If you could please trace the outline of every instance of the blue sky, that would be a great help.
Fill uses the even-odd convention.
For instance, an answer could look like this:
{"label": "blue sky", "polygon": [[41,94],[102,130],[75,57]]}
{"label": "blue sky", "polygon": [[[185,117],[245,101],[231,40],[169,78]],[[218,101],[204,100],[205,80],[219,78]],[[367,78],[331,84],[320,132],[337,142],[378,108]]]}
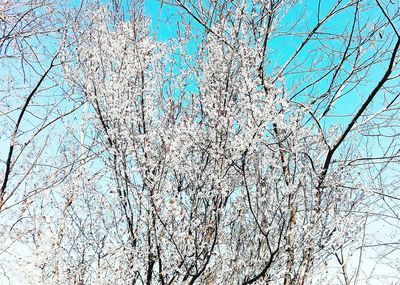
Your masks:
{"label": "blue sky", "polygon": [[[317,21],[317,6],[315,1],[305,1],[300,4],[293,6],[288,12],[280,23],[279,30],[285,31],[293,23],[300,17],[307,21],[301,21],[295,27],[293,31],[300,33],[300,35],[281,35],[271,38],[269,45],[270,49],[270,55],[266,58],[271,62],[266,68],[272,74],[283,65],[296,49],[306,36],[303,32],[310,30]],[[166,41],[175,36],[181,17],[178,15],[179,11],[173,6],[165,4],[161,6],[160,1],[154,0],[145,0],[144,3],[145,14],[151,18],[152,22],[151,27],[159,40]],[[380,78],[384,72],[388,62],[384,60],[381,64],[377,64],[369,71],[370,75],[366,81],[361,83],[355,90],[337,102],[331,113],[337,115],[348,115],[355,111],[364,97],[369,93]],[[327,22],[325,32],[334,33],[339,36],[345,31],[349,31],[353,15],[354,8],[350,8],[345,10]],[[305,69],[313,67],[309,55],[316,55],[320,54],[323,59],[329,53],[320,48],[322,43],[318,42],[310,42],[299,55],[299,59],[304,61],[302,68]],[[287,82],[285,83],[288,88],[296,84],[303,86],[307,85],[310,81],[304,81],[304,76],[310,75],[305,72],[302,74],[291,74],[286,77]],[[377,8],[367,13],[364,13],[360,23],[367,25],[382,17],[381,11]],[[322,81],[314,89],[306,89],[303,93],[307,95],[310,92],[317,95],[322,94],[327,89],[330,76],[328,76],[326,81]],[[329,117],[324,121],[325,127],[338,124],[343,126],[347,124],[348,119]],[[320,7],[322,15],[326,14],[331,7],[332,2],[326,2]],[[383,100],[383,96],[378,96],[374,101],[374,108],[379,109]],[[386,37],[390,37],[394,35],[389,27],[382,31],[382,35]],[[343,43],[330,41],[328,45],[338,47]],[[73,0],[70,5],[78,7],[82,2]],[[321,60],[321,66],[329,64]],[[7,141],[7,138],[2,137],[0,141]],[[350,69],[344,63],[344,69]],[[338,59],[332,59],[337,64]],[[299,101],[304,100],[299,95]],[[0,74],[7,71],[3,69]],[[303,11],[304,4],[307,8]],[[289,65],[288,70],[293,66]],[[314,72],[313,76],[319,72]],[[395,81],[390,84],[395,85]],[[4,153],[0,152],[4,158]],[[24,93],[19,95],[23,97]],[[106,3],[109,1],[102,1]]]}

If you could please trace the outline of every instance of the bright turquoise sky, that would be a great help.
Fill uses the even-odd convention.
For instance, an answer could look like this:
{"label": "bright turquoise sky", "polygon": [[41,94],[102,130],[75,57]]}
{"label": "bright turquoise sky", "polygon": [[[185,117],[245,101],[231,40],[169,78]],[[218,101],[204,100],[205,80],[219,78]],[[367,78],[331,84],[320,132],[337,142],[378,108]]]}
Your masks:
{"label": "bright turquoise sky", "polygon": [[[309,31],[317,21],[317,8],[316,1],[302,1],[301,5],[299,4],[292,7],[280,23],[279,30],[286,31],[299,17],[307,21],[300,21],[293,31],[300,33],[300,36],[280,35],[271,39],[269,43],[270,50],[267,59],[271,63],[265,68],[272,74],[276,73],[277,69],[281,67],[293,53],[306,36],[305,31]],[[159,1],[155,0],[144,0],[145,13],[152,19],[152,30],[156,33],[159,40],[166,41],[175,36],[178,25],[182,19],[178,15],[178,10],[173,6],[164,4],[160,10],[161,5]],[[355,111],[364,97],[368,94],[379,80],[386,69],[387,61],[376,65],[370,71],[370,76],[359,85],[356,90],[339,100],[330,114],[343,115],[349,115]],[[329,65],[326,49],[334,46],[338,47],[342,44],[338,42],[329,41],[330,46],[321,49],[321,42],[310,42],[298,56],[298,60],[303,60],[301,69],[305,70],[312,67],[312,62],[313,56],[321,56],[322,60],[318,63],[321,67]],[[353,7],[340,13],[332,19],[327,22],[325,32],[334,33],[339,36],[344,32],[350,30],[354,9]],[[305,86],[310,83],[310,79],[317,79],[316,75],[321,76],[324,72],[316,72],[310,73],[304,72],[300,74],[292,74],[285,77],[287,90],[293,85]],[[377,7],[370,12],[364,15],[360,20],[361,25],[367,25],[376,21],[377,18],[382,18],[382,13]],[[327,89],[330,76],[312,89],[310,88],[303,91],[305,95],[311,94],[316,95],[323,94]],[[346,125],[348,119],[330,117],[324,121],[325,127],[333,124]],[[325,1],[321,8],[321,15],[325,15],[329,10],[334,1]],[[378,96],[373,103],[376,109],[380,109],[383,96]],[[388,28],[382,32],[383,36],[389,38],[393,36],[392,29]],[[73,0],[71,6],[79,7],[81,1]],[[305,98],[300,95],[296,99],[301,102]],[[289,66],[287,70],[291,69],[296,62],[292,62]],[[302,14],[304,5],[307,5],[304,14]],[[7,138],[2,137],[1,142],[7,141]],[[338,59],[333,59],[334,63],[338,63]],[[350,68],[345,64],[344,68],[348,70]],[[394,81],[390,85],[397,85]],[[7,71],[3,69],[0,74]],[[195,26],[200,26],[192,21]],[[1,151],[2,157],[4,157],[3,151]],[[305,78],[305,76],[313,75],[310,77]]]}
{"label": "bright turquoise sky", "polygon": [[[271,39],[269,43],[270,55],[266,57],[270,64],[265,68],[273,75],[290,57],[306,37],[305,32],[310,31],[317,22],[317,1],[303,1],[291,8],[280,23],[278,30],[285,31],[300,18],[302,19],[291,32],[296,32],[300,35],[279,35]],[[297,61],[293,61],[288,67],[287,71],[300,61],[303,74],[290,74],[285,77],[287,90],[296,85],[303,86],[310,84],[310,79],[315,80],[326,72],[317,72],[307,73],[307,68],[320,68],[330,66],[332,62],[339,65],[340,57],[328,52],[329,47],[344,50],[344,45],[348,42],[329,40],[325,43],[311,40],[298,55]],[[356,111],[365,97],[369,95],[373,88],[380,79],[386,70],[388,62],[384,60],[383,62],[375,65],[369,71],[369,75],[358,82],[357,87],[348,94],[337,101],[330,113],[331,116],[326,118],[323,123],[326,128],[338,124],[344,126],[350,121],[342,115],[350,115]],[[161,41],[174,37],[180,18],[175,7],[168,5],[163,5],[161,12],[159,1],[153,0],[145,0],[144,4],[146,13],[153,19],[152,27]],[[323,29],[324,33],[330,33],[340,37],[343,33],[348,33],[351,29],[355,7],[351,7],[342,11],[326,22]],[[383,14],[376,5],[374,1],[365,1],[362,3],[371,3],[376,7],[368,12],[362,12],[357,20],[360,26],[371,26],[379,19],[383,19]],[[333,72],[314,87],[305,90],[295,99],[301,102],[305,99],[304,95],[312,94],[315,96],[323,94],[327,91]],[[321,18],[326,15],[336,1],[323,1],[320,10]],[[383,92],[374,99],[372,110],[378,110],[382,107],[383,99]],[[382,36],[388,39],[393,38],[393,30],[389,27],[381,31]],[[377,50],[383,47],[393,46],[393,41],[382,45],[377,43]],[[349,71],[351,67],[346,61],[342,66],[342,70]],[[322,58],[315,67],[313,59],[318,56]],[[342,94],[351,89],[354,85],[350,85],[343,90]],[[395,11],[396,5],[389,5],[391,12]],[[345,73],[339,73],[338,78],[344,77]],[[161,23],[168,18],[168,24]],[[396,85],[394,81],[389,85]],[[193,23],[196,27],[200,26]],[[350,60],[354,59],[353,55]],[[398,79],[397,84],[400,84]]]}
{"label": "bright turquoise sky", "polygon": [[[271,39],[269,44],[270,50],[267,59],[271,63],[265,68],[273,75],[287,60],[293,53],[306,36],[303,32],[310,30],[317,21],[317,8],[316,1],[302,1],[301,5],[299,4],[292,7],[280,23],[279,30],[285,31],[289,26],[299,18],[306,19],[298,24],[293,31],[300,33],[300,36],[280,35]],[[152,19],[152,30],[156,33],[159,40],[166,41],[175,36],[178,25],[182,19],[178,15],[178,10],[173,6],[164,4],[160,10],[161,5],[159,1],[155,0],[144,0],[145,13]],[[338,115],[349,115],[355,111],[364,97],[370,92],[385,71],[387,64],[387,60],[375,65],[369,72],[371,74],[352,92],[338,101],[331,113]],[[328,57],[325,49],[335,46],[339,48],[340,42],[329,41],[330,46],[321,49],[321,42],[310,42],[298,56],[298,60],[304,60],[301,67],[304,71],[308,68],[319,66],[312,66],[312,60],[313,56],[321,56],[322,60],[318,63],[322,67],[328,65]],[[325,32],[334,33],[339,36],[344,32],[350,30],[354,9],[353,7],[342,12],[327,22]],[[310,83],[310,79],[317,79],[316,74],[320,77],[323,73],[313,72],[312,74],[305,72],[299,74],[292,74],[285,77],[287,90],[293,85],[305,86]],[[364,16],[360,20],[360,25],[368,25],[383,17],[381,11],[376,7],[370,12],[361,14]],[[318,95],[323,94],[327,89],[330,76],[312,89],[310,88],[303,91],[305,95],[311,94]],[[324,123],[326,127],[333,124],[346,125],[348,119],[329,117]],[[333,1],[322,1],[325,2],[321,6],[321,15],[326,14],[330,8],[329,4],[335,3]],[[378,96],[373,103],[375,109],[380,109],[383,96]],[[386,28],[382,33],[383,37],[389,38],[394,36],[390,28]],[[77,0],[73,0],[71,6],[78,7],[81,2]],[[391,86],[400,85],[399,79],[390,83]],[[296,99],[301,102],[305,98],[300,95]],[[296,62],[292,62],[289,66],[287,70],[291,69]],[[8,140],[3,136],[0,141],[4,142]],[[345,64],[343,68],[349,70],[349,66]],[[333,62],[338,63],[338,59],[333,58]],[[0,74],[8,71],[1,69]],[[304,5],[307,5],[303,16]],[[23,97],[26,94],[19,94]],[[373,0],[369,3],[375,3]],[[313,75],[307,78],[304,77]],[[105,0],[102,2],[109,2]]]}

